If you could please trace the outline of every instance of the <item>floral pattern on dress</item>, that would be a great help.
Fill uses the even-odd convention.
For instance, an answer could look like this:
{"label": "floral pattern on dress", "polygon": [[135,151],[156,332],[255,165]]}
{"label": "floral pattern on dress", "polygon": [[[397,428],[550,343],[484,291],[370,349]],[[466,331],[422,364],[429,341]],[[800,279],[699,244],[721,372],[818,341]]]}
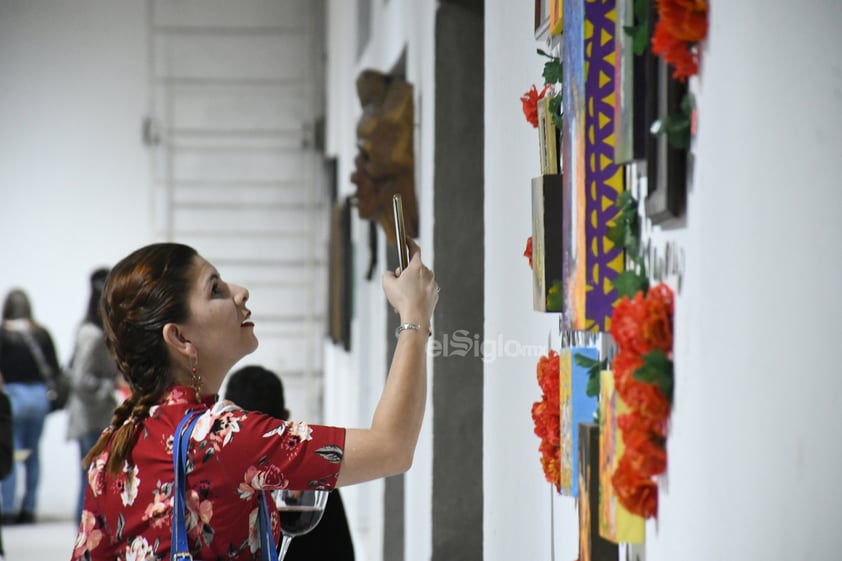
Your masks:
{"label": "floral pattern on dress", "polygon": [[104,470],[109,456],[108,452],[104,452],[93,460],[88,470],[88,486],[91,490],[95,498],[102,495],[105,489],[105,485]]}
{"label": "floral pattern on dress", "polygon": [[79,558],[87,552],[96,549],[104,537],[104,532],[95,528],[96,521],[94,515],[90,512],[86,510],[82,512],[80,527],[76,537],[73,555],[74,558]]}
{"label": "floral pattern on dress", "polygon": [[126,553],[125,557],[126,561],[158,561],[159,558],[154,549],[143,536],[139,536],[130,541],[126,549]]}
{"label": "floral pattern on dress", "polygon": [[158,528],[170,526],[171,522],[173,503],[172,491],[173,487],[172,483],[162,483],[158,480],[156,488],[153,492],[153,497],[152,502],[148,504],[141,519],[147,522],[154,527]]}
{"label": "floral pattern on dress", "polygon": [[121,484],[122,488],[120,494],[124,506],[132,505],[137,497],[138,489],[140,482],[138,475],[138,466],[130,465],[127,461],[124,466],[122,477],[118,480]]}
{"label": "floral pattern on dress", "polygon": [[237,492],[240,499],[249,500],[258,492],[268,489],[286,489],[290,481],[284,478],[277,466],[271,465],[266,469],[260,469],[255,466],[250,466],[244,475],[244,482],[240,483]]}
{"label": "floral pattern on dress", "polygon": [[[334,488],[338,475],[345,435],[343,429],[281,421],[257,412],[246,412],[229,401],[196,403],[194,390],[177,386],[170,389],[142,422],[135,445],[119,475],[108,474],[105,469],[109,456],[109,447],[93,461],[88,473],[89,484],[82,519],[72,554],[73,561],[161,561],[169,558],[173,504],[173,445],[175,428],[187,411],[203,411],[190,438],[188,449],[185,521],[190,549],[195,558],[249,561],[259,549],[258,520],[258,492],[285,488]],[[278,514],[272,511],[270,518],[276,538],[281,534]]]}

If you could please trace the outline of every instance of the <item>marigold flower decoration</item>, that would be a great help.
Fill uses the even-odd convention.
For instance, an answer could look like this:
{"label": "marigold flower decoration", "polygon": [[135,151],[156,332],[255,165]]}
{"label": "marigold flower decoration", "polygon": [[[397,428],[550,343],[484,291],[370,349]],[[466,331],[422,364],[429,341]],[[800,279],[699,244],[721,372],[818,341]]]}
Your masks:
{"label": "marigold flower decoration", "polygon": [[526,247],[523,256],[528,258],[529,265],[530,269],[533,269],[533,246],[532,237],[530,236],[527,240]]}
{"label": "marigold flower decoration", "polygon": [[560,371],[559,354],[551,349],[547,356],[543,356],[539,359],[536,370],[539,385],[542,391],[542,400],[534,403],[532,409],[532,417],[535,425],[534,432],[541,440],[538,450],[541,455],[541,463],[546,479],[556,487],[557,492],[560,492],[561,480],[560,453]]}
{"label": "marigold flower decoration", "polygon": [[534,83],[531,87],[520,99],[522,103],[523,111],[525,118],[534,128],[538,128],[538,103],[544,96],[551,87],[550,83],[546,85],[539,93]]}
{"label": "marigold flower decoration", "polygon": [[708,4],[706,0],[657,0],[658,19],[652,38],[652,52],[674,67],[673,77],[681,82],[698,73],[698,55],[697,44],[706,38],[708,27]]}
{"label": "marigold flower decoration", "polygon": [[669,287],[662,283],[647,290],[640,290],[631,298],[624,296],[615,308],[611,323],[611,333],[619,349],[612,363],[617,392],[631,411],[618,417],[618,426],[622,433],[625,450],[612,477],[612,485],[621,504],[631,512],[647,518],[657,516],[658,501],[657,486],[653,478],[665,471],[667,463],[666,450],[666,428],[671,409],[673,376],[672,361],[674,296]]}

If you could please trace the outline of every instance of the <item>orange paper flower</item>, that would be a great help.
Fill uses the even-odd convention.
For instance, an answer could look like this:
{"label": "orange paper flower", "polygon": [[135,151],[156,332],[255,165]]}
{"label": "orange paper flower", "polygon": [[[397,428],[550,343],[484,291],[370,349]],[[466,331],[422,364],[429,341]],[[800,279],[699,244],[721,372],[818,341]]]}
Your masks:
{"label": "orange paper flower", "polygon": [[523,256],[528,258],[529,264],[530,269],[533,269],[533,246],[532,237],[530,236],[527,241],[526,247]]}
{"label": "orange paper flower", "polygon": [[698,56],[695,45],[706,38],[708,27],[708,21],[707,17],[708,7],[706,0],[657,0],[658,19],[652,38],[652,52],[660,56],[674,68],[673,77],[682,82],[698,72]]}
{"label": "orange paper flower", "polygon": [[630,512],[646,518],[657,516],[658,501],[657,486],[651,478],[640,474],[635,470],[625,453],[620,460],[612,478],[612,482],[618,501]]}
{"label": "orange paper flower", "polygon": [[534,403],[532,409],[532,417],[535,425],[534,432],[541,440],[538,448],[541,455],[540,461],[547,481],[553,484],[560,493],[561,482],[560,449],[560,388],[559,355],[554,351],[550,351],[547,356],[543,356],[539,359],[536,369],[537,379],[542,391],[542,400]]}
{"label": "orange paper flower", "polygon": [[527,121],[536,129],[538,126],[538,109],[537,107],[538,101],[542,99],[551,86],[550,84],[545,85],[543,89],[538,93],[537,88],[534,84],[520,99],[523,107],[523,111]]}
{"label": "orange paper flower", "polygon": [[706,37],[708,26],[707,16],[708,8],[706,0],[658,0],[658,6],[659,20],[674,38],[694,44],[701,41]]}
{"label": "orange paper flower", "polygon": [[611,480],[619,501],[630,511],[645,517],[657,516],[657,487],[653,478],[665,471],[667,463],[666,450],[666,427],[671,408],[670,400],[663,392],[660,385],[635,378],[636,371],[647,380],[663,380],[663,376],[671,376],[671,364],[664,366],[664,355],[670,364],[672,359],[674,298],[669,287],[662,283],[651,288],[645,296],[640,291],[632,299],[624,298],[616,305],[611,322],[611,332],[619,349],[612,362],[616,390],[631,412],[618,417],[617,424],[622,433],[625,450]]}

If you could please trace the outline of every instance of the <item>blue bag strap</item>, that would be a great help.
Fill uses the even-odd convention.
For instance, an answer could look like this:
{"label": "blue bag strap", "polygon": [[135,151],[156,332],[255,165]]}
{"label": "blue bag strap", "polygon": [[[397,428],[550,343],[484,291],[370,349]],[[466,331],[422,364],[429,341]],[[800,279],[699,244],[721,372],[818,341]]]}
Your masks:
{"label": "blue bag strap", "polygon": [[261,556],[261,561],[279,561],[277,547],[274,540],[268,508],[266,495],[266,491],[261,491],[259,495],[259,524],[260,534]]}
{"label": "blue bag strap", "polygon": [[[201,411],[188,411],[180,422],[174,434],[173,449],[173,460],[175,476],[173,490],[173,513],[172,530],[171,561],[192,561],[186,534],[185,505],[186,470],[188,442],[194,427],[202,413]],[[266,495],[266,491],[260,491],[259,496],[259,507],[258,520],[262,561],[279,561],[270,519]]]}
{"label": "blue bag strap", "polygon": [[202,411],[188,411],[179,423],[174,434],[173,447],[174,482],[173,487],[173,511],[171,549],[171,561],[192,561],[187,540],[185,514],[185,495],[187,450],[190,436],[196,423],[201,415]]}

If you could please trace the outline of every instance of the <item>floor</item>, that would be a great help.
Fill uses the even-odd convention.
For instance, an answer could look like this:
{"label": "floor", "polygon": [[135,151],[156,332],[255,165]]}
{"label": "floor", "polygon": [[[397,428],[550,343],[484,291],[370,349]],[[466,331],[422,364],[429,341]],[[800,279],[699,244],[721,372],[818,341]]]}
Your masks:
{"label": "floor", "polygon": [[70,560],[78,526],[74,522],[66,521],[44,521],[37,524],[2,526],[2,535],[5,552],[5,561],[65,561]]}

